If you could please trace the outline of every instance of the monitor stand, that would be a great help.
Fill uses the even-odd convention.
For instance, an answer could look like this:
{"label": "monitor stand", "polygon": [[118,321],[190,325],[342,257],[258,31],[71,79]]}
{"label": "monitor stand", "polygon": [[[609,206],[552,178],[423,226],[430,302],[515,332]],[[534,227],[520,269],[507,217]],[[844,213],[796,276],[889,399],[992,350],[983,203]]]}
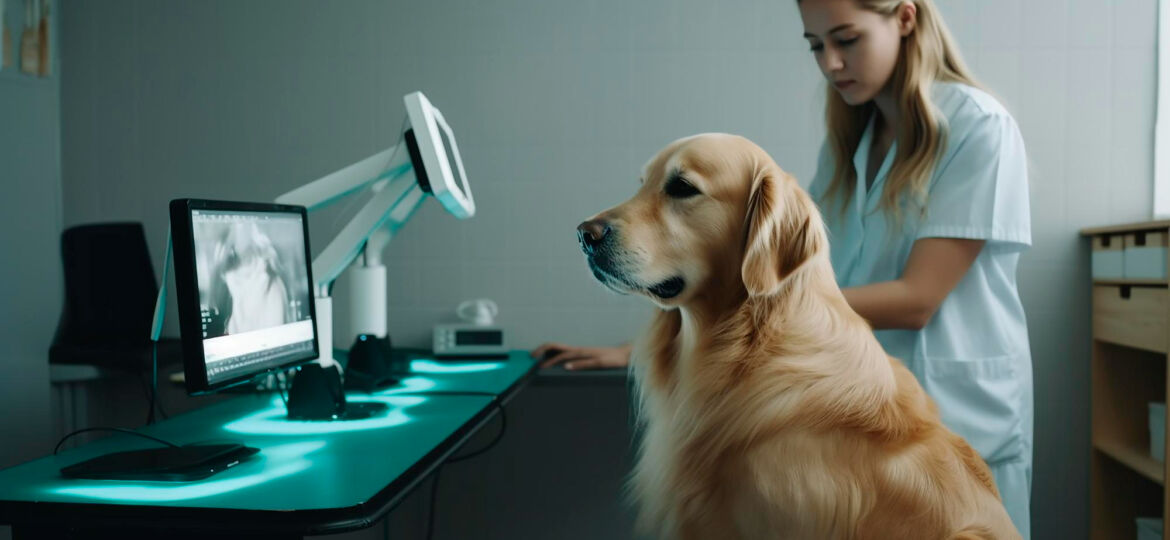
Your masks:
{"label": "monitor stand", "polygon": [[386,413],[389,408],[388,404],[377,402],[347,402],[337,366],[322,367],[318,362],[311,362],[301,366],[295,376],[289,392],[287,407],[289,420],[310,421],[359,420],[373,417]]}

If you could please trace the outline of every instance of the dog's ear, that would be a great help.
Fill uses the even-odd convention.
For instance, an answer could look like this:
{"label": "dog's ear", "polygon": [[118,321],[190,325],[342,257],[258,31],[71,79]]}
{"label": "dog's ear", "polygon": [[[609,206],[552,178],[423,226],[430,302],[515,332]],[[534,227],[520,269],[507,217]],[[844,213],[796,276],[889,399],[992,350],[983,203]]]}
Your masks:
{"label": "dog's ear", "polygon": [[753,176],[744,225],[745,239],[741,273],[744,284],[750,296],[769,296],[777,293],[786,279],[827,245],[821,218],[813,202],[800,188],[794,179],[770,163],[763,163],[757,166]]}

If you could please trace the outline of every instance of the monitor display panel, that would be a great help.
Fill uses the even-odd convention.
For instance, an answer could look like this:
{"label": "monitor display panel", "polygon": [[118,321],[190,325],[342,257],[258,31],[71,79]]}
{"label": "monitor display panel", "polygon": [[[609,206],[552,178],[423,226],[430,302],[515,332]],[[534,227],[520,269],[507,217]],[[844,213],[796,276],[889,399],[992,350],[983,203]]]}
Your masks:
{"label": "monitor display panel", "polygon": [[[451,213],[462,220],[471,217],[475,214],[475,205],[454,133],[441,112],[419,91],[404,96],[404,101],[417,146],[423,170],[422,175],[426,177],[432,195]],[[420,174],[416,163],[416,175]]]}
{"label": "monitor display panel", "polygon": [[172,203],[172,226],[175,231],[175,261],[186,378],[189,393],[201,393],[248,380],[254,376],[319,357],[306,218],[303,207],[184,199]]}

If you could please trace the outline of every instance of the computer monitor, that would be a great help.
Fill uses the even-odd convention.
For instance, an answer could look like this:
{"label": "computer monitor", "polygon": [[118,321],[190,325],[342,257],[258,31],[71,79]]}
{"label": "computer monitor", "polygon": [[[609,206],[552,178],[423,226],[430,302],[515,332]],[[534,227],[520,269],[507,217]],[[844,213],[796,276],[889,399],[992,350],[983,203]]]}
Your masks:
{"label": "computer monitor", "polygon": [[403,97],[410,124],[407,134],[408,145],[417,179],[450,213],[461,219],[467,219],[475,214],[475,206],[455,136],[442,113],[420,92],[414,92]]}
{"label": "computer monitor", "polygon": [[179,314],[187,391],[192,395],[206,393],[249,381],[268,372],[289,368],[318,358],[319,351],[306,209],[300,206],[191,199],[177,199],[170,206]]}

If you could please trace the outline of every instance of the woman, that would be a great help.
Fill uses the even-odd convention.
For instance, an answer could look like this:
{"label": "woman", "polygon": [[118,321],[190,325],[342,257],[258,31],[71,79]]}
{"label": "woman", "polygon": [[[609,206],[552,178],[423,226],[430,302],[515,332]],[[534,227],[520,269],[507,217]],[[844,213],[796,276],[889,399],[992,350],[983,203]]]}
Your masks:
{"label": "woman", "polygon": [[[979,89],[962,61],[933,0],[798,0],[807,41],[829,85],[826,108],[827,136],[809,192],[820,204],[830,236],[832,265],[850,306],[870,322],[887,353],[903,360],[938,405],[944,423],[971,443],[992,469],[1005,506],[1024,538],[1030,538],[1029,513],[1033,416],[1031,363],[1025,318],[1015,281],[1019,254],[1031,244],[1026,163],[1022,138],[1011,115],[990,95]],[[546,343],[532,352],[547,365],[562,363],[569,369],[625,366],[630,348],[581,348]]]}

